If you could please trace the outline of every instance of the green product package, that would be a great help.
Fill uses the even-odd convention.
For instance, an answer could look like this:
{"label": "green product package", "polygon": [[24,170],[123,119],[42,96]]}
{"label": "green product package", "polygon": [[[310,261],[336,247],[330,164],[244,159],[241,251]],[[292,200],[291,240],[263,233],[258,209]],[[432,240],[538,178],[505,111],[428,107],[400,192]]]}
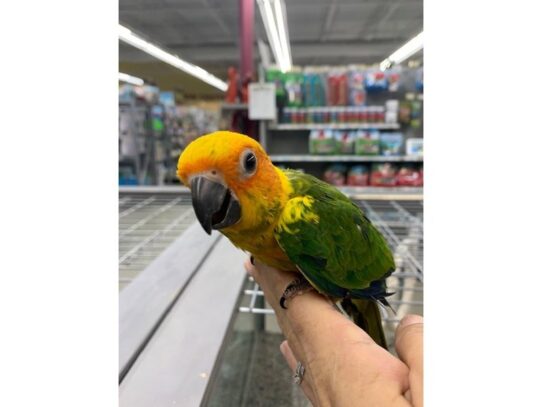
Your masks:
{"label": "green product package", "polygon": [[378,130],[359,130],[356,135],[355,144],[355,155],[378,155],[380,151],[380,147],[379,134]]}
{"label": "green product package", "polygon": [[276,94],[277,98],[281,98],[285,97],[284,79],[284,75],[279,69],[275,68],[269,68],[266,72],[266,82],[271,83],[275,83],[276,89]]}
{"label": "green product package", "polygon": [[309,154],[335,154],[337,151],[337,142],[331,130],[312,130],[310,134],[309,141]]}
{"label": "green product package", "polygon": [[303,107],[303,97],[302,92],[303,80],[303,76],[302,72],[297,72],[291,71],[284,74],[284,85],[287,96],[287,100],[286,102],[288,107]]}

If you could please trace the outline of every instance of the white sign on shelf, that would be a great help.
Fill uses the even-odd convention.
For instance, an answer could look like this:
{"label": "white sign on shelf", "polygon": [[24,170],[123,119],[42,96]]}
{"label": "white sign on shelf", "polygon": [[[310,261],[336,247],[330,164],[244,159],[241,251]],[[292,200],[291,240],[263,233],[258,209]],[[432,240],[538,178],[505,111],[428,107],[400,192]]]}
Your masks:
{"label": "white sign on shelf", "polygon": [[248,98],[249,102],[248,107],[248,115],[250,120],[276,120],[276,111],[275,84],[271,83],[251,83],[248,87]]}

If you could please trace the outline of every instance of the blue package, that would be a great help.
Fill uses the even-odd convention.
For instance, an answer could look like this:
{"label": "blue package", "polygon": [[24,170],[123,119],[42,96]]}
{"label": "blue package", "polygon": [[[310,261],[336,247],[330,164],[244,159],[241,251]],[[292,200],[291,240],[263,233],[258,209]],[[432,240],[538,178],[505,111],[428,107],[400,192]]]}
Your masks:
{"label": "blue package", "polygon": [[365,88],[367,92],[376,92],[383,91],[388,89],[388,81],[386,77],[385,73],[377,69],[373,69],[366,72],[365,79]]}
{"label": "blue package", "polygon": [[403,143],[403,134],[399,132],[395,133],[380,133],[380,147],[381,155],[388,156],[396,156],[400,155],[401,150]]}

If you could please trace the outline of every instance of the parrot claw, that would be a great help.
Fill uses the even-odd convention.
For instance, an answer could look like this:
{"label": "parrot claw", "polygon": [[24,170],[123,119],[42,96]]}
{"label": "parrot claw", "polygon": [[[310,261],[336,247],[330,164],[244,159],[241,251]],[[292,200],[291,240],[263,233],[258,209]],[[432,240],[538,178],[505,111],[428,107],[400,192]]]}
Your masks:
{"label": "parrot claw", "polygon": [[253,266],[255,264],[254,257],[252,254],[250,257],[250,262]]}
{"label": "parrot claw", "polygon": [[290,299],[298,295],[304,294],[304,293],[314,289],[306,279],[300,276],[290,283],[286,288],[280,299],[279,303],[282,309],[287,309],[285,302]]}

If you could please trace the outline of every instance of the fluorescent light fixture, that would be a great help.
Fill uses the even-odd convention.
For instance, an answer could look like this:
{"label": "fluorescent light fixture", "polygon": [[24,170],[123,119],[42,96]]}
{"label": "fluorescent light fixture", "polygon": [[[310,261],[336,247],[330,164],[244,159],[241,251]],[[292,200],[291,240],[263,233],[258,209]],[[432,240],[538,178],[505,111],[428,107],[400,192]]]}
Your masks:
{"label": "fluorescent light fixture", "polygon": [[[282,6],[282,0],[258,0],[258,4],[266,32],[276,63],[278,64],[281,71],[285,72],[291,69],[291,56],[285,12]],[[273,2],[273,9],[271,6],[271,2]]]}
{"label": "fluorescent light fixture", "polygon": [[423,31],[413,38],[393,53],[380,64],[380,69],[384,70],[388,68],[393,64],[397,64],[405,60],[419,51],[423,48]]}
{"label": "fluorescent light fixture", "polygon": [[138,86],[142,86],[144,83],[143,79],[119,72],[119,81],[121,81],[134,85]]}
{"label": "fluorescent light fixture", "polygon": [[200,67],[183,60],[176,56],[169,53],[155,45],[145,40],[127,28],[119,24],[119,38],[123,41],[185,72],[207,83],[224,92],[227,91],[228,84]]}
{"label": "fluorescent light fixture", "polygon": [[290,45],[288,39],[287,28],[287,24],[285,23],[286,17],[283,11],[282,4],[282,0],[274,0],[274,5],[275,17],[283,56],[286,70],[291,70],[291,58]]}

